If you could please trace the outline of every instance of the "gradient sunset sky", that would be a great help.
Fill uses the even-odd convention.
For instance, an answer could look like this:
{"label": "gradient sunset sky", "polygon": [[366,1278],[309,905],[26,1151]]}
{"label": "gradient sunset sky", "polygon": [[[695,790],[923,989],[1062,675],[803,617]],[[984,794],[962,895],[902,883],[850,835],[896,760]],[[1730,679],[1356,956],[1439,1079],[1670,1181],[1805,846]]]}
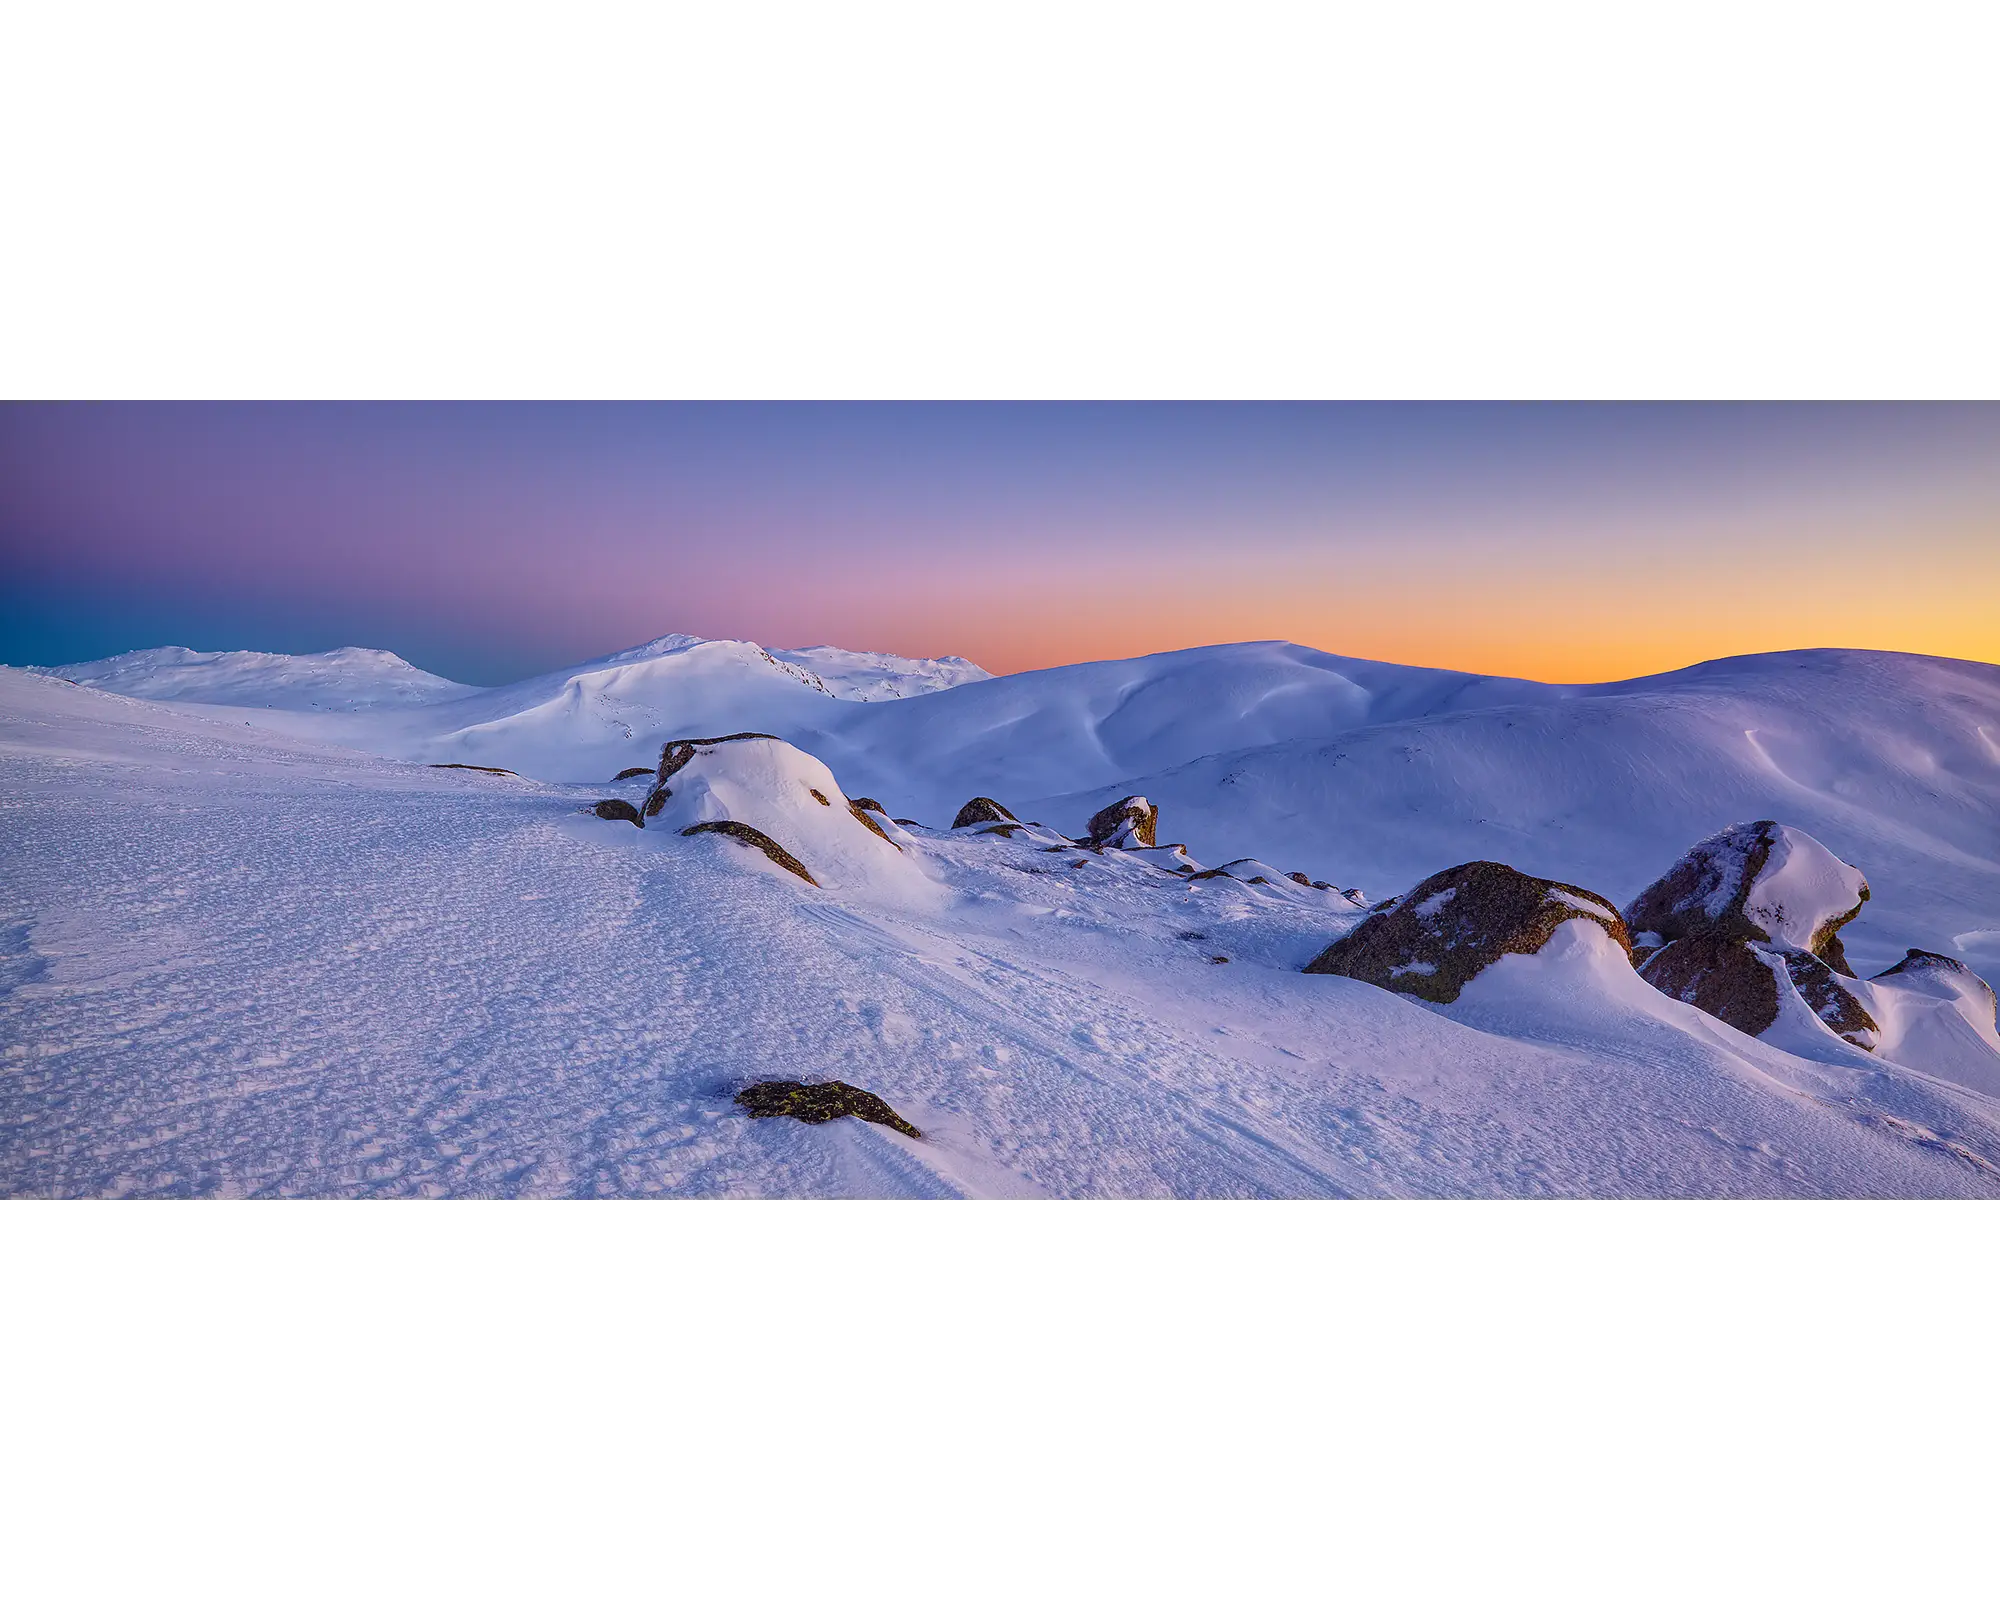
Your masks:
{"label": "gradient sunset sky", "polygon": [[969,658],[1001,672],[1232,640],[1285,638],[1337,653],[1562,681],[1617,679],[1726,654],[1833,644],[2000,660],[2000,406],[1852,405],[673,404],[15,405],[0,407],[0,661],[50,665],[158,644],[301,651],[370,644],[466,682],[500,682],[629,646],[666,631]]}

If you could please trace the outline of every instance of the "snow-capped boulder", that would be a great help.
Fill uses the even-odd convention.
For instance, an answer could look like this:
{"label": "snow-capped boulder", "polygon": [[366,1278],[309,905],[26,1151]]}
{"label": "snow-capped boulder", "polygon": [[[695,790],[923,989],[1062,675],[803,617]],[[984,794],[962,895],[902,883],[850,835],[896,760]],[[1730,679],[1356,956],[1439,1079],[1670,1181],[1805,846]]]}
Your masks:
{"label": "snow-capped boulder", "polygon": [[1863,1049],[1873,1049],[1881,1032],[1856,983],[1837,934],[1870,898],[1864,875],[1805,832],[1768,820],[1731,826],[1701,841],[1631,902],[1624,912],[1642,956],[1641,974],[1652,986],[1753,1035],[1763,1035],[1795,1005],[1838,1037]]}
{"label": "snow-capped boulder", "polygon": [[1664,943],[1695,934],[1754,940],[1782,949],[1809,952],[1843,975],[1852,976],[1837,931],[1856,916],[1871,894],[1863,874],[1804,831],[1767,820],[1731,826],[1701,841],[1625,908],[1625,920],[1635,936],[1657,934]]}
{"label": "snow-capped boulder", "polygon": [[672,741],[663,750],[656,783],[643,812],[648,825],[688,839],[710,835],[756,851],[776,867],[814,886],[844,889],[905,888],[930,881],[870,813],[851,804],[831,772],[821,761],[784,741],[767,735],[743,734],[719,738]]}
{"label": "snow-capped boulder", "polygon": [[1870,980],[1873,985],[1888,985],[1971,1007],[1973,1013],[1991,1027],[1996,1021],[1996,998],[1994,990],[1967,965],[1958,959],[1911,947],[1902,960]]}
{"label": "snow-capped boulder", "polygon": [[1500,863],[1481,861],[1454,867],[1426,879],[1385,910],[1377,910],[1307,965],[1305,972],[1350,977],[1422,999],[1447,1003],[1456,999],[1465,983],[1506,954],[1537,954],[1561,925],[1579,917],[1598,925],[1629,957],[1630,941],[1625,922],[1609,900],[1573,885],[1532,877]]}
{"label": "snow-capped boulder", "polygon": [[1097,811],[1087,822],[1087,841],[1098,848],[1153,848],[1157,841],[1158,807],[1142,796],[1132,794]]}
{"label": "snow-capped boulder", "polygon": [[1912,948],[1902,961],[1862,985],[1881,1031],[1878,1053],[1895,1062],[1964,1085],[1989,1096],[2000,1096],[2000,1028],[1996,1028],[1995,991],[1964,963],[1954,958]]}
{"label": "snow-capped boulder", "polygon": [[996,800],[986,796],[976,796],[961,807],[952,824],[953,829],[967,828],[980,823],[1005,822],[1011,823],[1019,821],[1014,814]]}

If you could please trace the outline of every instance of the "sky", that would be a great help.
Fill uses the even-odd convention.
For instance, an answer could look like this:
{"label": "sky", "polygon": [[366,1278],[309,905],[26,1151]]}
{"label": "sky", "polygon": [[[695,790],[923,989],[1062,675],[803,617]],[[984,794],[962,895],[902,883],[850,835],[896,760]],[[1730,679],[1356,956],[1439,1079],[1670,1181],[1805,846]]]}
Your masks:
{"label": "sky", "polygon": [[0,662],[52,665],[157,645],[298,652],[366,644],[461,681],[498,684],[672,633],[970,658],[997,673],[1234,640],[1283,638],[1345,655],[1571,682],[1620,679],[1728,654],[1814,646],[1868,647],[2000,661],[2000,405],[986,404],[0,404]]}

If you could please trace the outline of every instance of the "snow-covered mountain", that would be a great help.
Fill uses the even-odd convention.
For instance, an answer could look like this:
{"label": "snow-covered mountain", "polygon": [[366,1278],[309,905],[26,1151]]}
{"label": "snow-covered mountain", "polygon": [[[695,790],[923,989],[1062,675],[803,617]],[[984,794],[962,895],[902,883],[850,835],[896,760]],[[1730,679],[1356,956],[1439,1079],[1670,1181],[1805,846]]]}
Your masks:
{"label": "snow-covered mountain", "polygon": [[293,655],[249,651],[197,652],[181,646],[130,651],[110,658],[51,668],[27,669],[134,698],[307,711],[366,710],[389,706],[416,706],[461,699],[477,691],[419,669],[389,651],[350,647],[317,654]]}
{"label": "snow-covered mountain", "polygon": [[[1625,684],[1563,687],[1358,661],[1282,644],[1233,645],[934,687],[954,667],[675,637],[498,690],[417,684],[400,700],[364,680],[406,681],[407,663],[335,651],[348,677],[237,657],[129,659],[46,675],[0,670],[1,879],[0,1064],[19,1112],[0,1141],[0,1188],[13,1193],[2000,1194],[2000,1050],[1989,985],[2000,976],[2000,666],[1844,650],[1738,658]],[[751,1119],[731,1099],[749,1081],[832,1079],[872,1091],[918,1129]],[[1659,906],[1734,915],[1687,862],[1766,840],[1736,875],[1749,920],[1708,938]]]}

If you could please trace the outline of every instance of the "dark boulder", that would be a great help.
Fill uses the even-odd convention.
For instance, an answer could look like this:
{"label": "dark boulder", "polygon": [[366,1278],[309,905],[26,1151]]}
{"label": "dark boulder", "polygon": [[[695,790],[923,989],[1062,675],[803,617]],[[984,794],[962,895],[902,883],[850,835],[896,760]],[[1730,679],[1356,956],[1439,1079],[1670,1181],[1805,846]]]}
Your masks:
{"label": "dark boulder", "polygon": [[850,1116],[893,1129],[913,1139],[922,1138],[919,1130],[896,1113],[883,1099],[839,1080],[813,1084],[787,1080],[771,1080],[752,1085],[735,1095],[735,1103],[745,1108],[753,1119],[786,1116],[814,1125]]}
{"label": "dark boulder", "polygon": [[613,782],[621,782],[632,778],[652,776],[655,769],[640,766],[626,768],[616,775]]}
{"label": "dark boulder", "polygon": [[965,804],[959,811],[952,824],[953,829],[964,828],[978,823],[997,822],[1018,822],[1017,818],[996,800],[985,796],[977,796]]}
{"label": "dark boulder", "polygon": [[1732,825],[1701,841],[1625,908],[1626,923],[1635,935],[1658,934],[1666,943],[1694,934],[1758,941],[1808,951],[1845,976],[1853,977],[1838,937],[1839,929],[1856,916],[1871,894],[1863,875],[1805,832],[1770,820]]}
{"label": "dark boulder", "polygon": [[759,850],[775,863],[817,888],[817,881],[802,863],[782,846],[758,829],[733,820],[715,820],[696,824],[681,830],[684,837],[707,833],[720,833]]}
{"label": "dark boulder", "polygon": [[850,805],[856,809],[873,811],[887,816],[886,808],[882,806],[880,802],[869,797],[856,797],[850,799]]}
{"label": "dark boulder", "polygon": [[1807,952],[1787,951],[1782,956],[1794,988],[1819,1019],[1838,1035],[1862,1049],[1872,1050],[1880,1034],[1879,1024],[1828,963]]}
{"label": "dark boulder", "polygon": [[625,800],[613,798],[600,801],[592,808],[595,815],[603,820],[620,820],[629,822],[638,827],[643,827],[643,820],[638,809]]}
{"label": "dark boulder", "polygon": [[1087,822],[1087,841],[1098,848],[1156,847],[1158,807],[1142,796],[1126,796],[1096,812]]}
{"label": "dark boulder", "polygon": [[1779,1010],[1779,991],[1776,975],[1769,963],[1754,953],[1748,941],[1711,934],[1692,934],[1655,951],[1640,969],[1640,976],[1659,991],[1703,1011],[1750,1035],[1761,1034],[1776,1021]]}
{"label": "dark boulder", "polygon": [[1532,877],[1498,862],[1473,862],[1437,873],[1404,895],[1390,910],[1377,910],[1305,967],[1306,973],[1346,976],[1422,999],[1446,1003],[1457,999],[1465,983],[1506,954],[1539,952],[1561,923],[1580,918],[1602,927],[1629,956],[1630,942],[1624,921],[1609,900],[1569,884]]}
{"label": "dark boulder", "polygon": [[1872,1049],[1880,1029],[1872,1015],[1843,980],[1854,979],[1838,934],[1870,898],[1864,875],[1803,831],[1768,820],[1730,826],[1701,841],[1628,905],[1624,914],[1637,942],[1640,975],[1654,987],[1751,1035],[1761,1035],[1776,1022],[1784,1002],[1780,971],[1801,1000],[1831,1031],[1862,1049]]}

